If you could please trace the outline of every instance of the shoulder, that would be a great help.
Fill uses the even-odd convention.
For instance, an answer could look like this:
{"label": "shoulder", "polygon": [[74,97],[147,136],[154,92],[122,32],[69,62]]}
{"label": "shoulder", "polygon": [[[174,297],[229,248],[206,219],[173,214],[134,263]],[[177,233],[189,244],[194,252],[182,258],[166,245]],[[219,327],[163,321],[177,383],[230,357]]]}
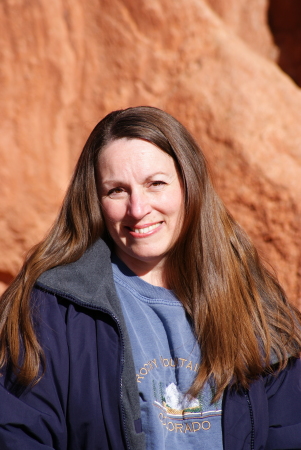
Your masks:
{"label": "shoulder", "polygon": [[60,298],[53,294],[42,290],[38,287],[34,287],[31,296],[31,308],[32,320],[39,344],[40,343],[47,361],[49,357],[54,362],[58,363],[58,366],[65,362],[64,361],[68,354],[67,337],[67,322],[68,306],[60,301]]}
{"label": "shoulder", "polygon": [[58,296],[50,292],[45,291],[38,286],[35,286],[32,291],[31,296],[31,303],[32,319],[34,324],[34,328],[41,330],[46,324],[51,327],[51,330],[57,329],[62,330],[62,325],[64,324],[63,328],[65,328],[65,318],[66,306],[60,302]]}

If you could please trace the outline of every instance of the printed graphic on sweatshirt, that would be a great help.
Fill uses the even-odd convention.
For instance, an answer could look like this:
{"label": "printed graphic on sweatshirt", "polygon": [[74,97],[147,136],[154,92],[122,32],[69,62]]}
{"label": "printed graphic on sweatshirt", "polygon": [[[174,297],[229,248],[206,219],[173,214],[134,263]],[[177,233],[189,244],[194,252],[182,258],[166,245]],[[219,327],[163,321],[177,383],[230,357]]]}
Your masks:
{"label": "printed graphic on sweatshirt", "polygon": [[[195,372],[194,377],[198,370],[199,364],[184,358],[165,358],[161,355],[160,358],[151,360],[144,364],[136,375],[138,385],[141,384],[148,379],[147,383],[151,382],[152,386],[153,400],[153,405],[157,411],[157,416],[162,426],[170,432],[183,433],[194,433],[201,430],[206,431],[211,428],[211,421],[213,417],[221,416],[222,410],[222,402],[221,398],[218,402],[212,402],[215,395],[215,387],[207,383],[204,388],[199,394],[197,398],[193,398],[185,393],[181,392],[175,382],[171,382],[165,385],[163,381],[158,381],[164,374],[164,368],[177,368],[191,373]],[[143,390],[143,386],[138,388]]]}
{"label": "printed graphic on sweatshirt", "polygon": [[175,368],[183,368],[188,370],[191,372],[198,372],[199,364],[187,359],[178,357],[172,358],[163,358],[161,355],[159,359],[154,358],[143,365],[140,369],[138,373],[136,373],[136,379],[138,383],[141,383],[144,379],[153,369],[161,367],[168,368],[166,367]]}
{"label": "printed graphic on sweatshirt", "polygon": [[163,411],[167,417],[177,419],[195,419],[214,416],[221,414],[221,408],[219,402],[211,404],[214,394],[214,389],[209,386],[200,393],[197,398],[193,398],[179,391],[178,387],[174,383],[170,383],[165,389],[162,383],[157,384],[153,379],[154,405]]}

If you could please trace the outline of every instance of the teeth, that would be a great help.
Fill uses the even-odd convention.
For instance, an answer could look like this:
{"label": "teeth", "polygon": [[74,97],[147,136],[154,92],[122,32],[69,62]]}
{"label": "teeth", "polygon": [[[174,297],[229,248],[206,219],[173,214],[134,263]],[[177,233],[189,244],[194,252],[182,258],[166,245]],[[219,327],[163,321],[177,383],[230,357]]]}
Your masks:
{"label": "teeth", "polygon": [[151,225],[151,226],[140,229],[139,227],[139,229],[135,229],[135,228],[132,230],[136,233],[141,234],[145,234],[154,229],[158,227],[161,223],[156,223],[158,224]]}

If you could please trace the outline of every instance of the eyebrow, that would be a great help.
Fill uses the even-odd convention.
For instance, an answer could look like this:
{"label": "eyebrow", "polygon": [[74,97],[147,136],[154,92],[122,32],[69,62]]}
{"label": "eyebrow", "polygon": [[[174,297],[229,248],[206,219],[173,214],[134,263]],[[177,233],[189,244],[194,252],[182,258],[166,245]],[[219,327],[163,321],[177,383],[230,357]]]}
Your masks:
{"label": "eyebrow", "polygon": [[[124,184],[124,181],[122,181],[116,178],[117,179],[111,179],[101,180],[101,184],[103,185],[110,184],[115,184],[119,185],[120,184]],[[147,181],[151,179],[156,176],[164,176],[171,177],[172,175],[167,173],[161,172],[156,172],[148,176],[146,176],[148,177],[144,180]]]}

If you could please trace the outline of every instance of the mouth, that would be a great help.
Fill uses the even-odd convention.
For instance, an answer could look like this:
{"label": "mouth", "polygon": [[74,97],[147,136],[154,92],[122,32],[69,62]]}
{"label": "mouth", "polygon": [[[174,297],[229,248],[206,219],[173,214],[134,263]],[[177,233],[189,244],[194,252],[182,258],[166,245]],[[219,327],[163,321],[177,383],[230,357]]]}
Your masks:
{"label": "mouth", "polygon": [[161,225],[164,222],[159,222],[157,223],[145,226],[133,227],[134,228],[129,227],[125,227],[127,228],[133,233],[143,235],[150,233]]}

